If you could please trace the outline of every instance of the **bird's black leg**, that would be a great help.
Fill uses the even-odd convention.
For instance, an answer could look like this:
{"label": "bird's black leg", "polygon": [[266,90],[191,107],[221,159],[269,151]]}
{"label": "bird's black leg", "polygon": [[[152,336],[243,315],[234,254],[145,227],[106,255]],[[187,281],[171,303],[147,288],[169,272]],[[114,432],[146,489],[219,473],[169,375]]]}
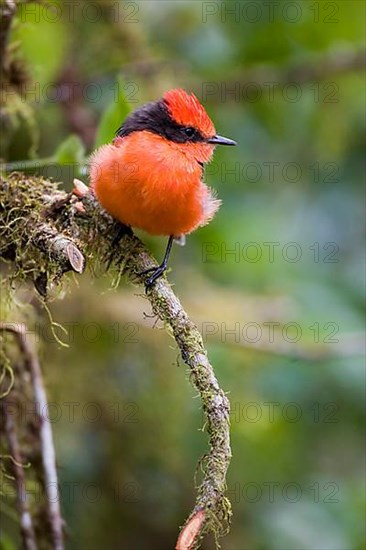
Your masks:
{"label": "bird's black leg", "polygon": [[145,282],[146,289],[153,285],[154,282],[166,271],[169,257],[171,250],[174,238],[173,236],[170,236],[168,241],[166,250],[163,261],[159,266],[150,268],[139,273],[139,275],[143,275],[152,272],[150,276]]}
{"label": "bird's black leg", "polygon": [[108,270],[113,260],[115,255],[115,251],[122,237],[127,234],[127,235],[132,236],[133,234],[132,230],[129,225],[125,225],[119,222],[117,222],[118,225],[116,233],[112,241],[111,246],[111,250],[109,256],[108,255],[107,270]]}

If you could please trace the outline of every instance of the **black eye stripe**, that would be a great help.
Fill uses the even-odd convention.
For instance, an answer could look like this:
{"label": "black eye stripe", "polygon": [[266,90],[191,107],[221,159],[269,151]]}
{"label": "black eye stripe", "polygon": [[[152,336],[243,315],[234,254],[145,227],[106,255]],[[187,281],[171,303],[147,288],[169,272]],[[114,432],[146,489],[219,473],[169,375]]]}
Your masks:
{"label": "black eye stripe", "polygon": [[194,142],[204,142],[208,140],[200,133],[198,129],[191,127],[186,127],[175,122],[171,117],[167,107],[163,99],[156,102],[146,104],[132,113],[123,123],[116,133],[117,136],[124,137],[136,131],[148,130],[165,138],[177,143]]}

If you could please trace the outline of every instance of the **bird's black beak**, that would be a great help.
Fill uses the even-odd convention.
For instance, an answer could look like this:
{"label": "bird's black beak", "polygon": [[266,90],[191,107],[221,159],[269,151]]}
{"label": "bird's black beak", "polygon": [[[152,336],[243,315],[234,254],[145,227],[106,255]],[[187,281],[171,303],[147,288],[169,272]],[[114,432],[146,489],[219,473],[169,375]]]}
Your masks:
{"label": "bird's black beak", "polygon": [[208,143],[214,144],[217,145],[223,145],[234,146],[238,144],[234,141],[228,138],[218,135],[208,139]]}

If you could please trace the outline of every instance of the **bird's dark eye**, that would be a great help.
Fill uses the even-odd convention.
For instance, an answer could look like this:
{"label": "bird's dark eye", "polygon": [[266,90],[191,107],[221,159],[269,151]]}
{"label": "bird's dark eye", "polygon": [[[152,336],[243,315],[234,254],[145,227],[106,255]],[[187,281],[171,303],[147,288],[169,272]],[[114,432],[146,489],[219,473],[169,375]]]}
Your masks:
{"label": "bird's dark eye", "polygon": [[187,127],[186,129],[185,127],[185,133],[189,138],[194,136],[195,132],[195,129],[191,127]]}

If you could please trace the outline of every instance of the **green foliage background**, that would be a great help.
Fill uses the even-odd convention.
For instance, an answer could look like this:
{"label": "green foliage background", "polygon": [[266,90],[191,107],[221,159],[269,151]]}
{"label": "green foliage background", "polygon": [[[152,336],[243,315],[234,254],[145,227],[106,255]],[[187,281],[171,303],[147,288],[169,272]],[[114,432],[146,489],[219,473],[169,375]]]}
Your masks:
{"label": "green foliage background", "polygon": [[[127,112],[145,102],[158,98],[166,89],[181,86],[201,97],[219,133],[237,140],[238,148],[218,149],[205,178],[224,202],[213,223],[188,237],[186,248],[174,248],[169,277],[189,314],[205,333],[209,353],[219,379],[232,403],[232,463],[227,484],[234,512],[232,528],[222,546],[229,550],[346,550],[363,548],[363,475],[362,414],[364,403],[363,339],[364,217],[364,73],[351,61],[365,40],[365,5],[362,1],[231,2],[155,1],[121,2],[105,0],[73,3],[51,2],[48,8],[31,3],[20,6],[11,37],[30,73],[25,96],[30,113],[17,112],[5,161],[51,159],[38,172],[65,182],[69,189],[74,175],[88,181],[82,164],[95,145],[110,140]],[[72,279],[63,298],[52,303],[53,318],[68,327],[68,348],[58,346],[49,329],[48,321],[40,315],[38,327],[56,445],[64,514],[69,535],[67,545],[71,549],[172,549],[178,528],[194,503],[193,471],[207,444],[200,410],[173,342],[149,314],[148,303],[128,285],[111,290],[111,279],[98,273]],[[5,531],[9,549],[16,540],[17,526],[7,518]],[[140,234],[160,259],[165,242]],[[272,257],[267,243],[276,243]],[[328,71],[329,63],[344,68]],[[271,339],[269,323],[275,328]]]}

